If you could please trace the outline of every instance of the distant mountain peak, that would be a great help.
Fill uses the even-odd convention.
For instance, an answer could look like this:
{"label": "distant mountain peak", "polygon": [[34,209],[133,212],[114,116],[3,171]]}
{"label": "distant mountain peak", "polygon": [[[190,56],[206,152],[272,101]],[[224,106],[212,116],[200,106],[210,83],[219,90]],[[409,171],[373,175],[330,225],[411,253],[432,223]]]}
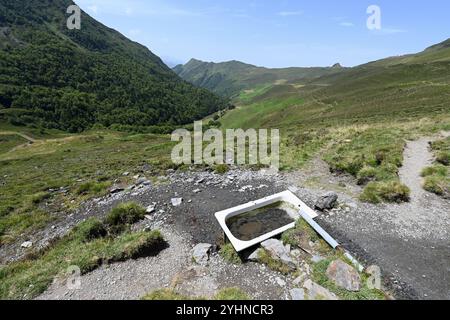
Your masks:
{"label": "distant mountain peak", "polygon": [[343,66],[339,63],[337,63],[333,65],[332,68],[336,68],[335,69],[339,68],[343,68]]}

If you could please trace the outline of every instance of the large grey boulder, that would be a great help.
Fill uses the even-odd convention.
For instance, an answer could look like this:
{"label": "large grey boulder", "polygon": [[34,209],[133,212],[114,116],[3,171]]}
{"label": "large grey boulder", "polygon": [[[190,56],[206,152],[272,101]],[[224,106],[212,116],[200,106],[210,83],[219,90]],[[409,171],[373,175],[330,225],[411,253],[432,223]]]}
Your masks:
{"label": "large grey boulder", "polygon": [[270,253],[271,257],[282,262],[291,268],[293,269],[297,268],[295,263],[290,255],[290,251],[288,247],[284,246],[282,242],[276,239],[270,239],[261,243],[262,247],[268,251]]}
{"label": "large grey boulder", "polygon": [[206,266],[208,264],[210,252],[211,252],[212,246],[211,244],[203,243],[196,245],[193,250],[193,258],[196,263],[202,266]]}
{"label": "large grey boulder", "polygon": [[324,195],[320,197],[317,201],[315,205],[315,208],[322,211],[327,210],[333,209],[338,199],[338,195],[334,192],[329,192]]}
{"label": "large grey boulder", "polygon": [[356,292],[361,289],[361,280],[360,276],[356,270],[351,266],[339,259],[332,262],[329,266],[326,272],[327,277],[336,284],[336,285],[349,291]]}
{"label": "large grey boulder", "polygon": [[309,299],[312,300],[339,300],[337,296],[325,288],[316,283],[309,279],[304,283],[303,287],[306,291]]}

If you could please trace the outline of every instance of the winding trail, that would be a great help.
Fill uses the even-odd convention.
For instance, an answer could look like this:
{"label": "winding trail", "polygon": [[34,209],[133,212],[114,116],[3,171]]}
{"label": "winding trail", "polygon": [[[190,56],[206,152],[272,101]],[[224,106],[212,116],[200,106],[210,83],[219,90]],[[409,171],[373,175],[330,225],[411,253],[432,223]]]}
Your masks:
{"label": "winding trail", "polygon": [[411,204],[422,204],[423,197],[428,197],[432,195],[423,189],[423,179],[421,175],[423,169],[432,165],[434,160],[434,156],[430,149],[430,143],[440,139],[450,137],[450,132],[442,131],[439,136],[433,137],[423,137],[414,141],[408,141],[404,153],[403,165],[399,170],[399,175],[401,182],[410,188],[411,192]]}
{"label": "winding trail", "polygon": [[429,148],[429,143],[435,139],[424,138],[414,141],[409,141],[406,146],[404,153],[404,160],[403,165],[399,171],[400,181],[411,189],[411,203],[419,203],[426,193],[422,186],[423,182],[421,175],[422,170],[427,167],[432,165],[434,157]]}

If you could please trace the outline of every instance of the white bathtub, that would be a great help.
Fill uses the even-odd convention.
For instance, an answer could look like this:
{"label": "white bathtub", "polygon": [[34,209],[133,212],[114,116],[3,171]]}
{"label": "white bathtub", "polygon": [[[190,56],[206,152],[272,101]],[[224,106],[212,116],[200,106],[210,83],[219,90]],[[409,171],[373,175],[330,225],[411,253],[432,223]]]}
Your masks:
{"label": "white bathtub", "polygon": [[[317,217],[316,212],[309,207],[290,191],[286,191],[281,193],[266,197],[262,199],[254,201],[232,208],[215,213],[215,216],[229,240],[237,252],[239,252],[258,244],[282,233],[290,229],[295,227],[295,222],[294,222],[265,234],[250,241],[243,241],[236,238],[229,229],[226,222],[230,218],[243,214],[280,202],[284,202],[293,206],[305,214],[313,219]],[[301,216],[298,212],[293,218],[296,220]]]}

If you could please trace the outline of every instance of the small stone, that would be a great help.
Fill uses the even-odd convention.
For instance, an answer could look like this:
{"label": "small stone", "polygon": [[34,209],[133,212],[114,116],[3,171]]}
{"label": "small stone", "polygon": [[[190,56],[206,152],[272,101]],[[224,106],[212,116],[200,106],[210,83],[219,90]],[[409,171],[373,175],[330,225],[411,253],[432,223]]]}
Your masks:
{"label": "small stone", "polygon": [[177,207],[181,205],[183,201],[183,198],[173,198],[172,197],[171,202],[174,207]]}
{"label": "small stone", "polygon": [[27,242],[23,242],[21,245],[21,247],[27,249],[32,247],[33,246],[33,242],[29,241],[25,241]]}
{"label": "small stone", "polygon": [[124,171],[123,176],[128,176],[131,174],[129,172],[125,172]]}
{"label": "small stone", "polygon": [[194,192],[196,194],[201,192],[201,190],[200,189],[197,189],[193,190],[193,194]]}
{"label": "small stone", "polygon": [[305,293],[304,289],[295,288],[291,290],[290,291],[291,300],[298,301],[306,300],[305,299]]}
{"label": "small stone", "polygon": [[275,279],[275,280],[277,284],[281,287],[285,287],[286,286],[286,282],[282,279],[278,277]]}
{"label": "small stone", "polygon": [[273,258],[282,262],[291,268],[295,270],[296,266],[293,260],[290,255],[290,253],[281,241],[274,239],[270,239],[266,241],[265,241],[261,244],[263,248],[264,248],[271,254],[272,258]]}
{"label": "small stone", "polygon": [[361,279],[357,271],[351,266],[339,259],[332,262],[329,266],[326,272],[327,277],[332,281],[338,286],[343,288],[349,291],[356,292],[360,290],[361,286]]}
{"label": "small stone", "polygon": [[305,281],[307,277],[306,273],[301,273],[300,276],[298,276],[295,280],[294,278],[293,285],[296,286],[300,286]]}
{"label": "small stone", "polygon": [[315,205],[315,208],[322,211],[327,210],[333,209],[336,204],[338,197],[337,193],[333,192],[329,192],[324,195],[320,197],[317,201]]}
{"label": "small stone", "polygon": [[318,263],[326,259],[318,255],[314,255],[311,259],[312,262],[314,263]]}
{"label": "small stone", "polygon": [[144,178],[138,178],[136,181],[136,185],[149,185],[151,183],[148,179]]}
{"label": "small stone", "polygon": [[210,244],[205,243],[201,243],[201,244],[196,245],[193,250],[193,258],[196,263],[202,266],[206,266],[208,263],[209,259],[209,255],[213,246]]}
{"label": "small stone", "polygon": [[155,207],[152,205],[150,206],[148,206],[146,210],[147,213],[153,213],[155,211]]}

